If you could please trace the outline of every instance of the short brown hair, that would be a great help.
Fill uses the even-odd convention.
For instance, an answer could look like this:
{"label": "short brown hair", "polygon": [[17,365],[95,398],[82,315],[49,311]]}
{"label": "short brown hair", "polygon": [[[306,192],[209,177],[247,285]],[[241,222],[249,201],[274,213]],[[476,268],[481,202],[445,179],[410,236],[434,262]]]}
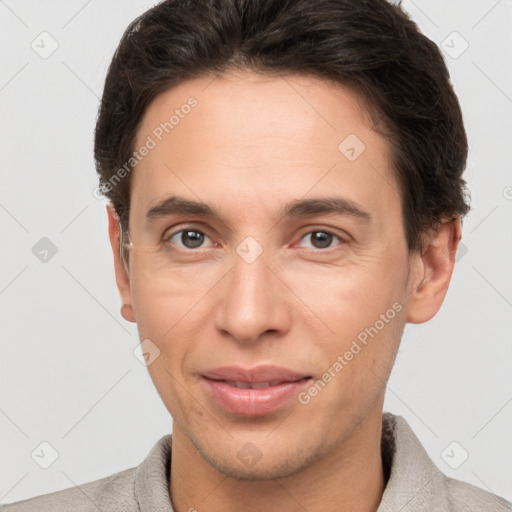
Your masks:
{"label": "short brown hair", "polygon": [[219,74],[231,70],[249,70],[272,75],[288,73],[311,75],[347,86],[364,97],[373,110],[372,116],[383,121],[392,150],[394,171],[401,190],[404,225],[409,251],[421,250],[421,236],[424,231],[454,214],[465,215],[469,210],[465,185],[462,175],[467,159],[467,141],[460,106],[451,84],[448,70],[436,44],[425,36],[399,5],[380,0],[164,0],[135,19],[125,31],[108,70],[96,126],[94,152],[101,190],[114,206],[124,231],[128,229],[130,173],[112,187],[112,177],[132,157],[137,129],[148,106],[157,95],[187,80],[210,74]]}

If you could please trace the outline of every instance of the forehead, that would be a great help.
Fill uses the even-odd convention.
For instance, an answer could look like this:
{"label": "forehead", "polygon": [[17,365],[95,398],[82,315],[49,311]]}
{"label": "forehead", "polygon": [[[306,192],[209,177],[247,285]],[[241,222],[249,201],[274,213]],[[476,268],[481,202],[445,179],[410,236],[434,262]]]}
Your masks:
{"label": "forehead", "polygon": [[373,129],[369,111],[362,99],[348,88],[315,78],[301,75],[263,76],[250,72],[225,74],[219,77],[207,76],[185,82],[161,94],[149,105],[137,133],[135,148],[140,148],[151,139],[153,147],[137,165],[132,175],[131,196],[134,203],[147,207],[171,192],[190,197],[216,199],[220,208],[223,202],[238,203],[241,208],[255,202],[268,209],[264,198],[282,198],[282,202],[308,195],[324,195],[336,189],[355,201],[375,207],[395,207],[396,213],[400,198],[391,165],[391,151],[387,141]]}

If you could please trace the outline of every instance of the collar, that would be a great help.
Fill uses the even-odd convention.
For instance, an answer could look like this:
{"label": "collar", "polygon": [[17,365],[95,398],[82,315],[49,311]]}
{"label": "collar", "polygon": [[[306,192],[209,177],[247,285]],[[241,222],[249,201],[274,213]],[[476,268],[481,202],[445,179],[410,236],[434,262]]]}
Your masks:
{"label": "collar", "polygon": [[[443,504],[447,503],[445,477],[434,464],[404,418],[390,413],[383,413],[381,449],[387,484],[377,512],[394,512],[398,510],[402,512],[424,512],[443,509]],[[173,512],[169,491],[172,435],[168,433],[155,444],[146,458],[135,470],[135,494],[140,512]]]}
{"label": "collar", "polygon": [[446,492],[445,475],[439,471],[404,418],[390,413],[383,413],[383,419],[381,448],[384,467],[388,464],[389,477],[377,512],[394,512],[398,510],[402,512],[429,512],[433,510],[446,510]]}

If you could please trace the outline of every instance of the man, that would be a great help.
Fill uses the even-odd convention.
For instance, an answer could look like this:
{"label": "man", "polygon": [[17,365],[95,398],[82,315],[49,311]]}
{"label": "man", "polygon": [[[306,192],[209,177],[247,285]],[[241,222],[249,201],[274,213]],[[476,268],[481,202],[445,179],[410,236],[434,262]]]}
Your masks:
{"label": "man", "polygon": [[467,143],[460,108],[439,50],[398,7],[381,0],[352,1],[292,0],[220,0],[216,2],[175,0],[161,2],[133,22],[125,32],[108,72],[96,129],[95,154],[102,191],[111,202],[107,210],[116,277],[126,321],[136,322],[152,379],[174,422],[172,434],[160,439],[142,465],[94,482],[5,506],[1,510],[206,511],[491,511],[511,510],[511,504],[477,487],[445,477],[432,462],[403,418],[382,412],[385,390],[405,324],[428,322],[440,308],[448,288],[461,235],[461,219],[468,212],[462,176],[466,161]]}

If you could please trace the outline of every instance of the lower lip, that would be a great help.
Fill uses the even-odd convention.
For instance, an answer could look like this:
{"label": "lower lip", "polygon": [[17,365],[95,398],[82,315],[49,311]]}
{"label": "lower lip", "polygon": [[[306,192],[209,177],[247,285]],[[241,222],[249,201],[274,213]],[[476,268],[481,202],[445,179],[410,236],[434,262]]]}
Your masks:
{"label": "lower lip", "polygon": [[203,377],[202,379],[205,384],[207,389],[215,401],[224,409],[229,412],[240,415],[249,416],[257,416],[271,413],[279,408],[298,395],[303,388],[308,384],[311,379],[306,378],[293,382],[287,382],[274,386],[270,386],[266,388],[254,389],[245,389],[232,386],[223,381],[218,381]]}

